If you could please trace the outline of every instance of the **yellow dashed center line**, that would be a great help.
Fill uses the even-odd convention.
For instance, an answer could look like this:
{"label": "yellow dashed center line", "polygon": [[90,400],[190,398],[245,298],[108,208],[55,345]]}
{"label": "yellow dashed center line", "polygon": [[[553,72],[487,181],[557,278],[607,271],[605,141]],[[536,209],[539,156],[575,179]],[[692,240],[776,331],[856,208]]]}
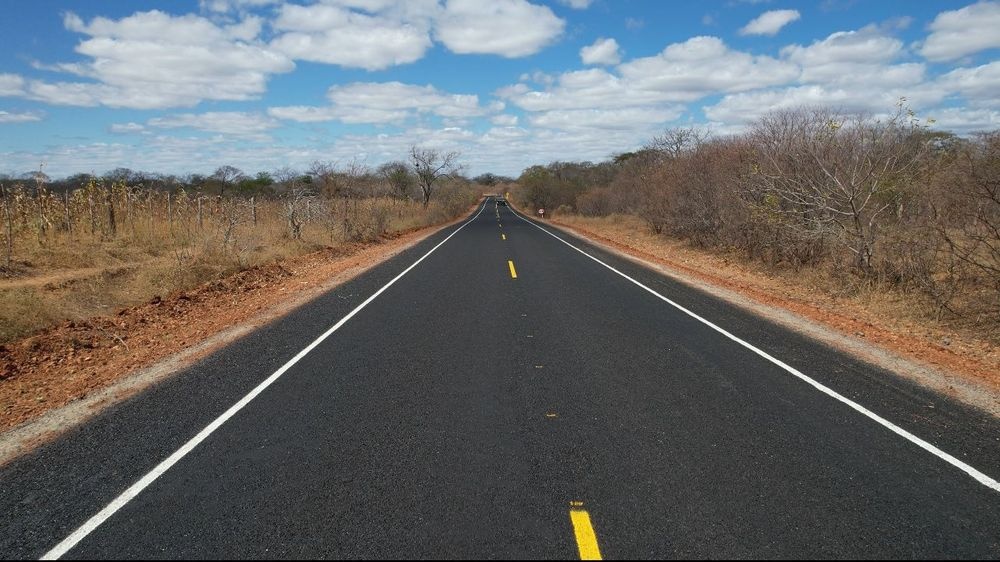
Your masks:
{"label": "yellow dashed center line", "polygon": [[508,259],[508,263],[510,272],[512,279],[516,279],[517,275],[515,267],[512,261]]}
{"label": "yellow dashed center line", "polygon": [[505,234],[501,233],[503,234],[501,234],[502,240],[506,240],[506,238]]}
{"label": "yellow dashed center line", "polygon": [[595,533],[588,512],[577,506],[582,504],[582,502],[571,502],[572,507],[569,512],[581,560],[602,560],[602,558]]}

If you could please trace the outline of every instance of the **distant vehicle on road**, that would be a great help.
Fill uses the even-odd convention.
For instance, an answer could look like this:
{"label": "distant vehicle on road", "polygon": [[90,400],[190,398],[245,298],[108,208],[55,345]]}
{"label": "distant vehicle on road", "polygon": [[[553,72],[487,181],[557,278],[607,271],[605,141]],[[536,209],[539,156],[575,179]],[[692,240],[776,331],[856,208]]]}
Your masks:
{"label": "distant vehicle on road", "polygon": [[506,198],[502,197],[498,197],[497,196],[496,201],[497,206],[508,206],[508,202],[507,202]]}

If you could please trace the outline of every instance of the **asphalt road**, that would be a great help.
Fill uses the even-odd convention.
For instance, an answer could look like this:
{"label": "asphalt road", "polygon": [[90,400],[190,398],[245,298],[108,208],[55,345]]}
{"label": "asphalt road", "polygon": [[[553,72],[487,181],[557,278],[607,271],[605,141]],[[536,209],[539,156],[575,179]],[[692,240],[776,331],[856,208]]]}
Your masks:
{"label": "asphalt road", "polygon": [[[67,558],[573,558],[598,551],[606,558],[725,557],[1000,558],[1000,492],[990,487],[1000,475],[1000,422],[558,231],[561,240],[488,200],[472,221],[450,228],[351,281],[0,470],[0,557],[29,558],[60,554]],[[772,361],[719,331],[723,330],[771,356]],[[338,328],[303,355],[302,351],[336,324]],[[172,454],[176,463],[149,474]]]}

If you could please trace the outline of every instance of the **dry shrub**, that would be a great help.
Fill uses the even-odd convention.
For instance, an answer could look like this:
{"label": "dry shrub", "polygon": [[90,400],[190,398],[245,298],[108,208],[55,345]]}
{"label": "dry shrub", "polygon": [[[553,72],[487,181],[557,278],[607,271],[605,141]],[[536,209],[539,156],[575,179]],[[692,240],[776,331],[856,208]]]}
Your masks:
{"label": "dry shrub", "polygon": [[[5,185],[0,196],[3,244],[11,265],[0,263],[0,343],[18,338],[65,319],[79,320],[143,302],[155,296],[189,288],[248,268],[327,247],[348,243],[377,241],[392,233],[448,221],[465,212],[479,195],[465,183],[457,180],[444,181],[428,207],[409,199],[387,197],[326,198],[318,195],[296,175],[285,177],[286,192],[277,197],[211,196],[183,190],[161,191],[92,179],[85,187],[63,194],[49,193],[43,186]],[[359,190],[358,183],[343,184],[340,191]]]}

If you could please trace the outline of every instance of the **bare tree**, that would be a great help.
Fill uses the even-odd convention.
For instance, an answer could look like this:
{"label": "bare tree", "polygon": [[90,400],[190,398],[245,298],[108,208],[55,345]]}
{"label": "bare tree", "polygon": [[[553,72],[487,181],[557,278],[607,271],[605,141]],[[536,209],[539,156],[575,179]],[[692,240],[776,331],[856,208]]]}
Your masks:
{"label": "bare tree", "polygon": [[949,168],[945,187],[937,196],[944,201],[932,203],[938,237],[945,242],[949,250],[946,256],[964,265],[961,277],[967,282],[966,294],[977,288],[988,289],[982,298],[973,298],[969,304],[980,317],[988,315],[1000,321],[1000,131],[977,134],[972,140],[962,143],[956,159]]}
{"label": "bare tree", "polygon": [[435,149],[417,147],[413,145],[410,151],[410,159],[415,171],[423,199],[423,206],[427,206],[439,180],[443,177],[451,176],[459,170],[458,159],[461,155],[457,152],[450,152],[444,153]]}
{"label": "bare tree", "polygon": [[878,120],[862,115],[845,115],[825,109],[805,109],[773,113],[761,119],[751,128],[749,136],[756,149],[752,172],[747,179],[750,199],[766,211],[784,216],[788,226],[815,236],[831,236],[854,254],[856,267],[865,274],[872,274],[874,254],[881,224],[891,216],[918,165],[926,144],[921,134],[921,127],[913,115],[900,104],[898,112],[886,119]]}
{"label": "bare tree", "polygon": [[676,158],[686,153],[696,150],[712,137],[709,129],[691,126],[684,128],[679,127],[667,129],[664,134],[654,137],[650,141],[645,148],[669,158]]}
{"label": "bare tree", "polygon": [[338,181],[336,164],[332,162],[328,162],[314,161],[308,169],[307,174],[312,180],[314,186],[319,193],[326,197],[338,197],[342,188],[341,182]]}
{"label": "bare tree", "polygon": [[341,189],[342,194],[349,197],[360,198],[373,195],[373,182],[369,167],[364,160],[355,157],[346,163],[337,175],[343,185]]}
{"label": "bare tree", "polygon": [[220,185],[220,196],[224,196],[227,188],[242,180],[246,177],[242,170],[230,165],[225,165],[216,169],[211,177]]}
{"label": "bare tree", "polygon": [[416,182],[415,179],[406,163],[401,161],[392,161],[383,164],[377,168],[377,172],[380,178],[388,184],[393,195],[400,199],[404,199],[408,197]]}
{"label": "bare tree", "polygon": [[276,182],[284,186],[285,190],[284,212],[289,234],[293,240],[302,240],[302,228],[303,222],[301,214],[303,205],[314,195],[313,190],[303,183],[299,174],[290,168],[286,167],[275,171],[272,175]]}
{"label": "bare tree", "polygon": [[8,271],[12,268],[13,236],[13,213],[11,207],[12,202],[9,192],[9,188],[6,187],[4,182],[0,181],[0,199],[2,199],[4,210],[5,236],[6,255],[5,260],[5,266]]}

